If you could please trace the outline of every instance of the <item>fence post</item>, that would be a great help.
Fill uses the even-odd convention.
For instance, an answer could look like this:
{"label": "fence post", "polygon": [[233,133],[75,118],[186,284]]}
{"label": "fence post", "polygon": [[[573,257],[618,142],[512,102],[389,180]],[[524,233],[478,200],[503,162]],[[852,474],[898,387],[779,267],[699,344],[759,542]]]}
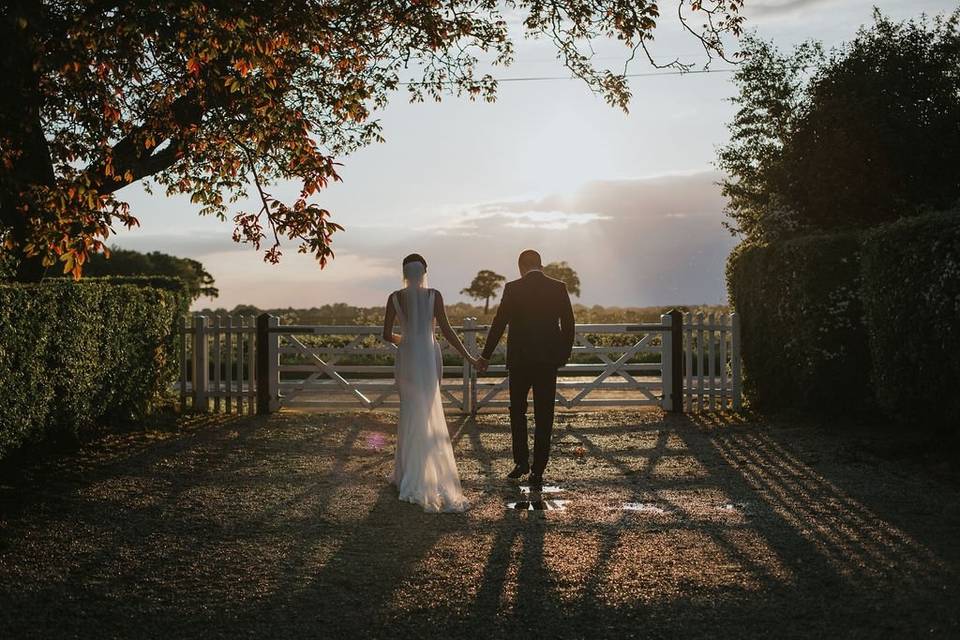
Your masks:
{"label": "fence post", "polygon": [[247,412],[249,416],[255,414],[256,396],[256,381],[255,374],[256,362],[255,358],[256,350],[255,342],[256,336],[256,316],[250,315],[247,322],[249,330],[247,334],[248,354],[247,364],[248,370],[247,375],[248,379],[247,400]]}
{"label": "fence post", "polygon": [[[474,414],[473,399],[473,385],[474,371],[472,365],[468,362],[464,360],[463,373],[463,409],[466,414]],[[476,355],[476,347],[477,343],[475,327],[476,327],[476,318],[470,317],[464,318],[464,329],[465,345],[469,354]]]}
{"label": "fence post", "polygon": [[[478,411],[478,371],[472,368],[471,375],[470,392],[471,398],[470,402],[471,410],[471,414],[476,415]],[[476,330],[476,318],[472,318],[473,324],[475,330],[473,333],[473,348],[479,350],[478,341],[478,330]]]}
{"label": "fence post", "polygon": [[186,411],[187,403],[187,379],[189,366],[187,363],[187,338],[190,328],[190,324],[189,317],[184,316],[178,320],[181,330],[179,338],[180,356],[180,409],[182,413]]}
{"label": "fence post", "polygon": [[683,412],[683,315],[678,309],[672,309],[669,313],[671,318],[672,350],[672,360],[674,364],[672,368],[673,408],[673,412]]}
{"label": "fence post", "polygon": [[684,395],[684,411],[693,412],[693,328],[693,318],[692,313],[688,312],[683,315],[684,330],[683,333],[684,344],[683,344],[686,387]]}
{"label": "fence post", "polygon": [[661,359],[662,363],[663,407],[668,412],[683,412],[683,314],[674,308],[668,314],[661,315],[661,324],[670,327],[663,334]]}
{"label": "fence post", "polygon": [[265,313],[257,316],[256,329],[256,368],[257,414],[268,414],[276,411],[279,405],[279,363],[278,334],[269,332],[270,328],[279,326],[278,318]]}
{"label": "fence post", "polygon": [[669,328],[662,331],[661,338],[661,370],[662,394],[661,407],[666,411],[673,411],[673,404],[672,373],[673,368],[672,355],[672,317],[667,314],[662,314],[660,318],[661,324]]}
{"label": "fence post", "polygon": [[730,314],[732,334],[731,337],[731,364],[733,381],[732,400],[734,410],[740,410],[742,406],[741,367],[741,340],[740,317],[736,312]]}
{"label": "fence post", "polygon": [[193,350],[193,381],[194,411],[208,412],[208,354],[207,335],[206,331],[208,320],[205,316],[197,315],[194,317]]}

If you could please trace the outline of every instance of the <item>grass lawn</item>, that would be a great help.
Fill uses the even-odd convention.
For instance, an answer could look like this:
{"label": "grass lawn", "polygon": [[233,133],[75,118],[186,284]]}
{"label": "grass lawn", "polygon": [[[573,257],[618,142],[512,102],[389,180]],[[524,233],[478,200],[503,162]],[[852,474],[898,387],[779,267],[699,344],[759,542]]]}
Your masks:
{"label": "grass lawn", "polygon": [[181,638],[298,637],[586,638],[601,637],[960,637],[960,485],[947,467],[932,468],[890,432],[834,429],[807,421],[739,416],[671,417],[655,411],[559,413],[547,483],[560,485],[567,509],[540,513],[507,510],[519,491],[502,478],[512,466],[506,415],[482,415],[475,420],[449,418],[466,493],[475,505],[467,514],[431,515],[400,501],[385,480],[392,464],[395,416],[389,413],[282,413],[267,417],[186,417],[172,427],[110,436],[49,462],[8,467],[0,478],[0,638],[149,637]]}

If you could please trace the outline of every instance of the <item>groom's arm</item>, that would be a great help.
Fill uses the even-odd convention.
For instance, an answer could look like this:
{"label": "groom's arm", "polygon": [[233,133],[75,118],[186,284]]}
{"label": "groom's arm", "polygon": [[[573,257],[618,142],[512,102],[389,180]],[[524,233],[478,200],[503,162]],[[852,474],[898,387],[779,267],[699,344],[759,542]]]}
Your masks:
{"label": "groom's arm", "polygon": [[512,311],[512,302],[511,289],[508,285],[504,290],[503,296],[494,318],[487,336],[482,354],[482,358],[489,361],[493,354],[493,352],[500,340],[510,319]]}

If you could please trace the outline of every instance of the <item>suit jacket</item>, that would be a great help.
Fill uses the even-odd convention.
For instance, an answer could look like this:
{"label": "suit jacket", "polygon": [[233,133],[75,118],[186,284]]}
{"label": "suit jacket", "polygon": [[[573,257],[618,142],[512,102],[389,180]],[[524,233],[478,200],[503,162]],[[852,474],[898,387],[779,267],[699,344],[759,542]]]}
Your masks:
{"label": "suit jacket", "polygon": [[575,333],[575,322],[569,295],[563,282],[549,277],[540,271],[530,271],[524,277],[507,283],[504,288],[503,296],[488,334],[483,353],[484,358],[489,359],[508,324],[509,330],[507,345],[507,367],[530,365],[548,365],[560,367],[566,363],[571,354]]}

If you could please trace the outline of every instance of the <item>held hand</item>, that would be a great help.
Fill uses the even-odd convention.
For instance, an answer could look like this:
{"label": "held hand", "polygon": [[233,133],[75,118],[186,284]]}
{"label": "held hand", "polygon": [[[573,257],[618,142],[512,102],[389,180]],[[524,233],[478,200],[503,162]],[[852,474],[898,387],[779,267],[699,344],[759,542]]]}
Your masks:
{"label": "held hand", "polygon": [[478,371],[482,373],[486,371],[489,364],[489,360],[481,356],[476,358],[476,362],[475,366],[478,370]]}

